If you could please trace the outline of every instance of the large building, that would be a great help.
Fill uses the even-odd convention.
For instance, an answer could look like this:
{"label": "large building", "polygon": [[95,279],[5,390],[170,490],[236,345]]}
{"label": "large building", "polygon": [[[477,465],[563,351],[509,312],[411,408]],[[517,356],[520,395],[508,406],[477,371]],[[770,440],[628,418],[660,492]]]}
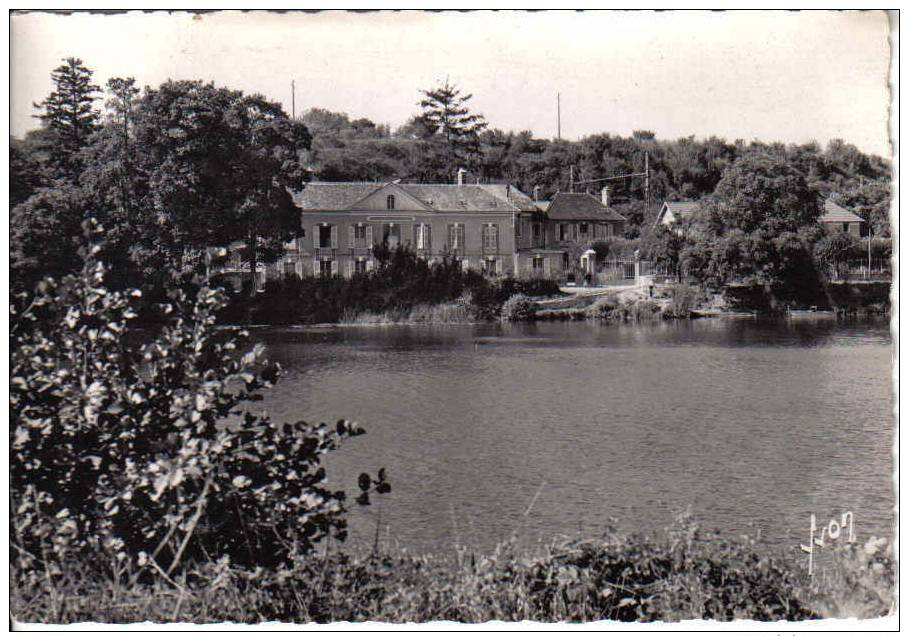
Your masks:
{"label": "large building", "polygon": [[287,251],[272,272],[277,275],[320,276],[340,275],[346,277],[371,270],[375,265],[373,247],[387,241],[389,249],[405,244],[426,260],[456,259],[465,268],[472,268],[491,275],[539,276],[559,279],[579,264],[575,248],[622,233],[625,218],[608,208],[608,202],[587,194],[559,193],[549,202],[535,201],[513,186],[502,184],[467,184],[459,172],[457,184],[311,182],[293,198],[301,210],[303,236],[287,245]]}

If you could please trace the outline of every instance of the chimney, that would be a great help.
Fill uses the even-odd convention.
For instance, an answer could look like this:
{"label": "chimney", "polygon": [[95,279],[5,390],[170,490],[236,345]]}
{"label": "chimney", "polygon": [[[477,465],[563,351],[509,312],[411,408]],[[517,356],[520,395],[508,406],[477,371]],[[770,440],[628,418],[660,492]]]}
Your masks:
{"label": "chimney", "polygon": [[535,201],[541,200],[540,199],[540,197],[541,189],[539,185],[535,185],[533,189],[533,197]]}
{"label": "chimney", "polygon": [[461,187],[464,183],[464,175],[466,174],[466,170],[462,168],[459,168],[457,172],[457,185]]}
{"label": "chimney", "polygon": [[511,188],[510,184],[506,184],[505,190],[506,196],[506,200],[510,200]]}
{"label": "chimney", "polygon": [[603,187],[601,191],[601,202],[604,207],[609,207],[609,187]]}

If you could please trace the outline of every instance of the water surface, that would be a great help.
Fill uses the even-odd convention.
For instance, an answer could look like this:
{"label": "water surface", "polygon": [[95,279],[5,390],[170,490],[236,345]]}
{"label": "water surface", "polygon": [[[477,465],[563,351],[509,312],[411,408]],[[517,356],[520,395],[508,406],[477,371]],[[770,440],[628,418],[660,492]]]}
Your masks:
{"label": "water surface", "polygon": [[386,467],[394,490],[377,505],[352,513],[352,546],[370,546],[378,524],[383,538],[415,551],[449,549],[455,542],[487,548],[517,532],[524,540],[550,540],[558,535],[595,536],[612,517],[621,529],[645,531],[665,525],[687,508],[701,524],[731,534],[760,532],[768,541],[794,547],[806,540],[810,513],[822,519],[853,510],[858,537],[890,535],[893,523],[893,447],[892,346],[887,322],[842,322],[831,319],[778,321],[716,319],[619,326],[569,323],[427,327],[320,327],[256,332],[287,372],[263,403],[275,419],[357,420],[368,433],[350,441],[327,461],[332,485],[355,493],[357,473]]}

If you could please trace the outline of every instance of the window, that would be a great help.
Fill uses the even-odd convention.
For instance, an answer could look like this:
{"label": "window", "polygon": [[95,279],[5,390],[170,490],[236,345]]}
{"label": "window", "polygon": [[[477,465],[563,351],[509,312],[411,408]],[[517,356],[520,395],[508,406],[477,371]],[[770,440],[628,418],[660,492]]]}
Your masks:
{"label": "window", "polygon": [[389,224],[384,224],[383,229],[383,240],[387,241],[389,248],[393,249],[398,247],[401,243],[401,228],[400,224],[391,223]]}
{"label": "window", "polygon": [[847,222],[843,222],[842,225],[842,231],[846,233],[850,232],[849,231],[849,225],[851,225]]}
{"label": "window", "polygon": [[318,247],[323,248],[329,248],[333,247],[332,242],[332,227],[328,225],[322,225],[318,227],[318,239],[319,237]]}
{"label": "window", "polygon": [[539,223],[534,223],[533,226],[533,234],[534,238],[539,238],[541,234],[541,224]]}
{"label": "window", "polygon": [[331,260],[320,260],[320,275],[324,277],[328,277],[332,276],[332,271],[333,269]]}
{"label": "window", "polygon": [[533,270],[536,272],[542,272],[544,267],[544,256],[533,256]]}
{"label": "window", "polygon": [[296,275],[296,265],[293,261],[285,260],[284,263],[284,276],[292,276]]}
{"label": "window", "polygon": [[464,249],[464,228],[463,224],[453,224],[449,226],[449,245],[451,250]]}
{"label": "window", "polygon": [[560,223],[558,227],[559,237],[559,241],[564,241],[568,240],[569,234],[569,225],[564,223]]}
{"label": "window", "polygon": [[368,247],[367,242],[367,227],[361,223],[353,227],[353,247],[361,248]]}
{"label": "window", "polygon": [[497,259],[493,258],[486,258],[483,262],[484,271],[488,274],[497,274]]}
{"label": "window", "polygon": [[386,209],[391,210],[395,209],[395,199],[394,195],[388,195],[386,199]]}
{"label": "window", "polygon": [[367,263],[366,259],[360,259],[355,262],[355,274],[365,274],[367,271]]}
{"label": "window", "polygon": [[431,250],[431,226],[427,224],[418,224],[414,226],[414,241],[416,249],[421,250]]}
{"label": "window", "polygon": [[484,226],[483,227],[483,248],[489,250],[498,250],[498,226],[493,224],[489,224]]}
{"label": "window", "polygon": [[579,232],[581,236],[587,236],[588,232],[588,224],[589,223],[583,222],[579,224]]}
{"label": "window", "polygon": [[522,228],[523,222],[519,219],[517,219],[514,224],[515,237],[519,239],[522,235]]}

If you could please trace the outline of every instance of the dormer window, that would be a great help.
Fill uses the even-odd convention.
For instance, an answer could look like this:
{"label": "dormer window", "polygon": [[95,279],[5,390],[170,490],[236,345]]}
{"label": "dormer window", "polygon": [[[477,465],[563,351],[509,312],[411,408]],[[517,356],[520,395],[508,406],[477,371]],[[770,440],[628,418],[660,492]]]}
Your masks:
{"label": "dormer window", "polygon": [[392,210],[395,209],[395,199],[394,195],[388,195],[386,199],[386,206],[388,210]]}

